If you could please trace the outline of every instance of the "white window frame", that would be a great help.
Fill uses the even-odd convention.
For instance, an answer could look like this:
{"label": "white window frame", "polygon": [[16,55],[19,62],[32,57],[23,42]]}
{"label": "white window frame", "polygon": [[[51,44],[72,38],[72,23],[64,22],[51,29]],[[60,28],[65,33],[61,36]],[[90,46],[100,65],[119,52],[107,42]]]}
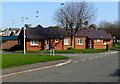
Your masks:
{"label": "white window frame", "polygon": [[64,39],[64,45],[69,45],[69,39]]}
{"label": "white window frame", "polygon": [[97,42],[100,42],[100,39],[97,39]]}
{"label": "white window frame", "polygon": [[55,39],[55,43],[58,43],[59,41],[59,39]]}
{"label": "white window frame", "polygon": [[107,41],[104,41],[104,45],[107,45]]}
{"label": "white window frame", "polygon": [[[31,40],[30,45],[33,46],[38,46],[38,42],[40,41],[37,40]],[[37,44],[34,42],[37,41]]]}
{"label": "white window frame", "polygon": [[[78,45],[84,45],[84,40],[82,39],[78,39],[77,42]],[[82,43],[79,42],[82,40]]]}

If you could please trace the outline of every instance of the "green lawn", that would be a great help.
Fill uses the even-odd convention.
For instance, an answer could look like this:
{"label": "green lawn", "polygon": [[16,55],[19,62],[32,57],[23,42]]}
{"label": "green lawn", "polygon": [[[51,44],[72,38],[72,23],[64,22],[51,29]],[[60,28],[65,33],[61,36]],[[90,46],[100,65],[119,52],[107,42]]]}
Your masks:
{"label": "green lawn", "polygon": [[[46,52],[44,50],[40,50],[34,51],[36,50],[32,51],[26,51],[29,52]],[[21,50],[17,50],[19,51],[14,51],[12,52],[19,53],[23,53],[25,51]]]}
{"label": "green lawn", "polygon": [[[72,49],[68,50],[55,50],[55,53],[96,53],[107,52],[106,49]],[[49,52],[48,50],[47,52]]]}
{"label": "green lawn", "polygon": [[68,59],[69,58],[64,56],[58,55],[53,56],[51,55],[47,55],[33,54],[25,54],[27,55],[21,54],[3,54],[2,57],[2,67],[0,68],[5,68],[17,66],[23,65],[36,63],[41,62],[51,61],[56,60]]}
{"label": "green lawn", "polygon": [[119,47],[120,47],[120,43],[115,43],[114,46]]}
{"label": "green lawn", "polygon": [[[55,53],[97,53],[106,52],[106,49],[72,49],[68,50],[55,50]],[[46,51],[41,50],[37,51],[26,51],[29,52],[49,52],[51,51]],[[24,51],[13,51],[17,53],[23,52]]]}
{"label": "green lawn", "polygon": [[115,43],[113,47],[109,49],[111,50],[120,49],[120,43]]}
{"label": "green lawn", "polygon": [[0,70],[2,67],[2,54],[0,54]]}

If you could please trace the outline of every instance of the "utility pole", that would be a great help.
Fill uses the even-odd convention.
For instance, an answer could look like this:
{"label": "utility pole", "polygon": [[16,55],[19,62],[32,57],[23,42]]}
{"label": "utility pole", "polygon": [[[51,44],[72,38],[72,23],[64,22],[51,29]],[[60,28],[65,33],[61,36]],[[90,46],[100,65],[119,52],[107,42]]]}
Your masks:
{"label": "utility pole", "polygon": [[26,24],[24,24],[24,19],[28,20],[27,19],[29,18],[27,18],[22,17],[22,21],[24,25],[23,31],[24,37],[24,54],[26,54],[26,34],[25,36],[26,32],[25,34],[26,27]]}

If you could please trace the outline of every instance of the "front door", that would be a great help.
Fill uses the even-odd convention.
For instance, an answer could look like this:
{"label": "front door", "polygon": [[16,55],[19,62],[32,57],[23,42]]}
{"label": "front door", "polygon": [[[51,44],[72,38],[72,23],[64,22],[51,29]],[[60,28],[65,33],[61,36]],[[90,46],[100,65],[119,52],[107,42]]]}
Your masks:
{"label": "front door", "polygon": [[49,49],[49,40],[46,40],[46,49]]}
{"label": "front door", "polygon": [[90,49],[90,39],[87,38],[86,41],[86,49]]}
{"label": "front door", "polygon": [[91,39],[86,39],[86,49],[93,49],[94,43],[95,42]]}

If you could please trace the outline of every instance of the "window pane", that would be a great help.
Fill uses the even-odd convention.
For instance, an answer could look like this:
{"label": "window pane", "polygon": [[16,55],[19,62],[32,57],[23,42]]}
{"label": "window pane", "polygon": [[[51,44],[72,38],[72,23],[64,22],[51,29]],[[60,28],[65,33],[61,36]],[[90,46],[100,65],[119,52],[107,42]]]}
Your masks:
{"label": "window pane", "polygon": [[69,45],[69,39],[64,39],[64,45]]}
{"label": "window pane", "polygon": [[34,44],[34,40],[32,40],[32,44]]}
{"label": "window pane", "polygon": [[100,42],[99,38],[98,40],[97,38],[97,42]]}
{"label": "window pane", "polygon": [[108,44],[106,43],[108,42],[104,41],[104,45]]}
{"label": "window pane", "polygon": [[84,43],[83,42],[82,38],[81,40],[80,38],[80,44]]}
{"label": "window pane", "polygon": [[34,40],[34,44],[38,44],[38,40]]}
{"label": "window pane", "polygon": [[83,39],[78,39],[78,45],[83,45]]}
{"label": "window pane", "polygon": [[59,39],[55,39],[55,43],[58,43],[59,41]]}
{"label": "window pane", "polygon": [[31,45],[38,45],[38,40],[31,40]]}

